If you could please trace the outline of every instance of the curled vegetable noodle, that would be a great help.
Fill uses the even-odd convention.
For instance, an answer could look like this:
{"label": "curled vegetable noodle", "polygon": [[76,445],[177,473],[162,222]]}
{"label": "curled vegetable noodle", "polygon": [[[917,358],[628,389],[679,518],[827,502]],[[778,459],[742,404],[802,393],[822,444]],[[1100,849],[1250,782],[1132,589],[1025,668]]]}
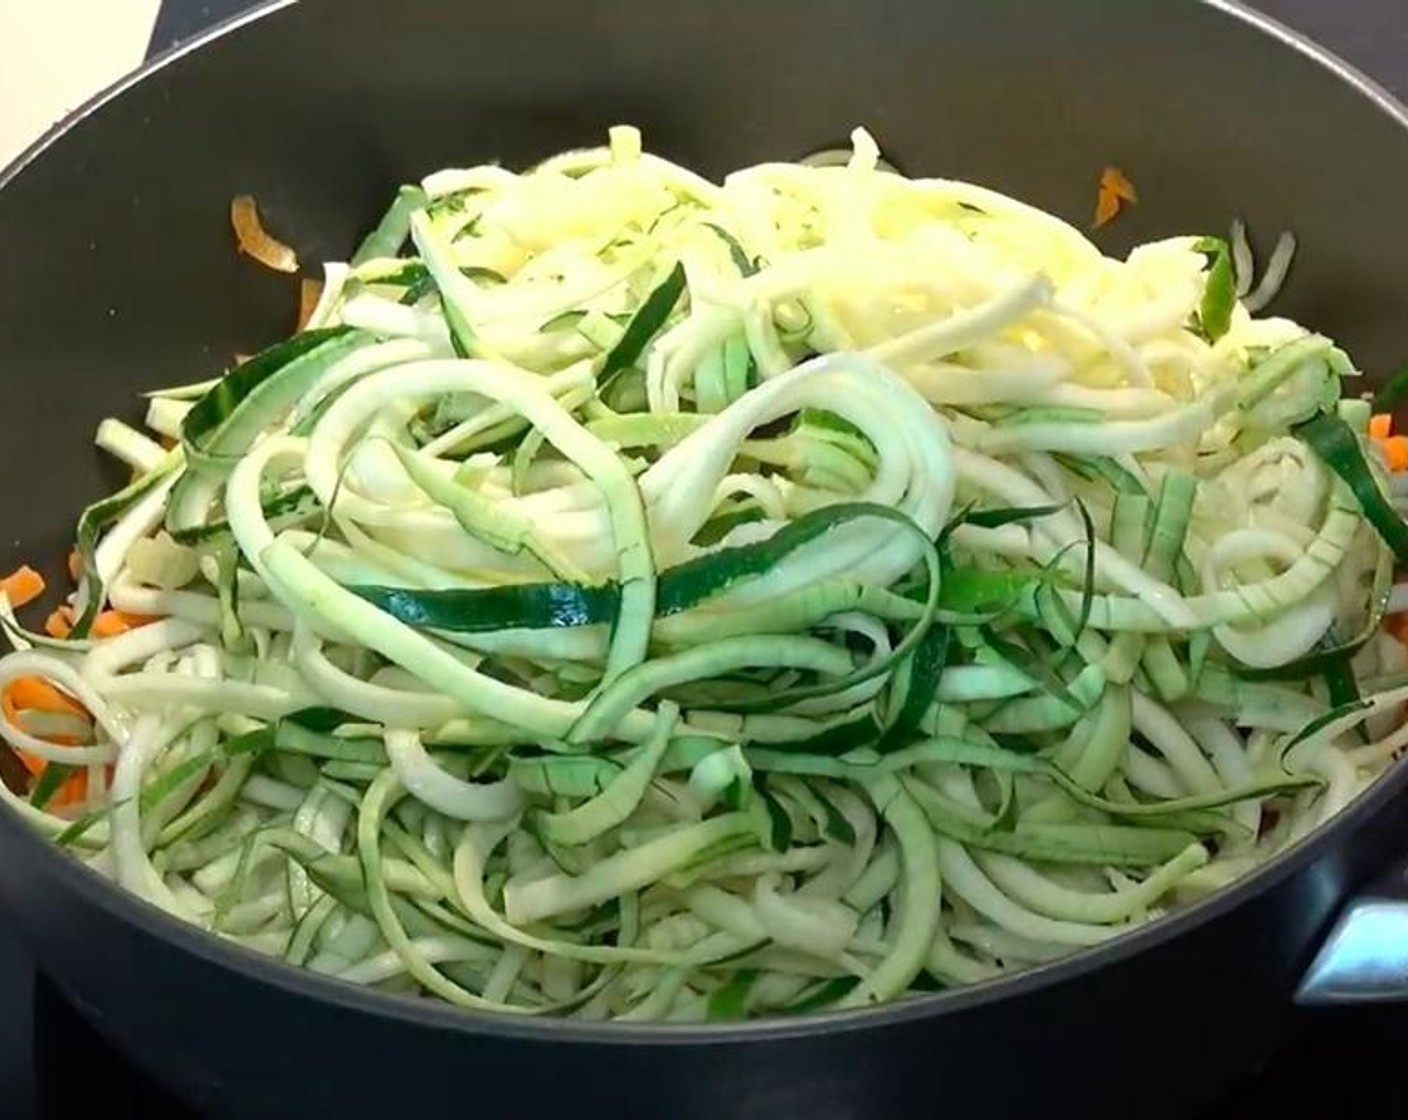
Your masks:
{"label": "curled vegetable noodle", "polygon": [[274,270],[293,273],[298,271],[299,264],[295,251],[289,246],[273,237],[264,229],[255,199],[251,195],[243,194],[232,199],[230,211],[232,227],[235,233],[239,250],[260,263]]}
{"label": "curled vegetable noodle", "polygon": [[[216,380],[151,393],[148,434],[105,420],[97,441],[136,477],[80,519],[74,594],[53,613],[53,636],[26,632],[0,603],[16,652],[0,660],[0,733],[33,776],[25,793],[0,791],[29,821],[129,890],[186,921],[326,975],[504,1013],[701,1021],[865,1005],[1018,970],[1107,939],[1224,885],[1317,826],[1371,783],[1396,753],[1399,692],[1377,690],[1408,668],[1384,611],[1408,601],[1393,582],[1399,438],[1341,389],[1354,367],[1332,342],[1285,319],[1253,317],[1244,241],[1179,236],[1110,260],[1060,219],[966,182],[900,176],[862,130],[845,156],[744,168],[717,185],[645,151],[635,129],[615,128],[605,148],[563,153],[519,174],[494,165],[442,170],[402,190],[357,254],[302,291],[301,331]],[[245,200],[233,212],[244,250],[276,267],[298,267]],[[0,584],[15,604],[40,592],[23,573]],[[1259,297],[1268,297],[1290,260],[1281,252]]]}

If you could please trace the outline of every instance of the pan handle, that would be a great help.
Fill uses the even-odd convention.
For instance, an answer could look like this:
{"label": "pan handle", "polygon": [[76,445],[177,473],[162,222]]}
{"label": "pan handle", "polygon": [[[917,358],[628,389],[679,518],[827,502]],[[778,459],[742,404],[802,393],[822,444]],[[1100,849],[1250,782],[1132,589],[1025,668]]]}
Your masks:
{"label": "pan handle", "polygon": [[1408,863],[1400,863],[1348,901],[1297,988],[1294,1002],[1303,1007],[1328,1007],[1392,1001],[1408,1001]]}

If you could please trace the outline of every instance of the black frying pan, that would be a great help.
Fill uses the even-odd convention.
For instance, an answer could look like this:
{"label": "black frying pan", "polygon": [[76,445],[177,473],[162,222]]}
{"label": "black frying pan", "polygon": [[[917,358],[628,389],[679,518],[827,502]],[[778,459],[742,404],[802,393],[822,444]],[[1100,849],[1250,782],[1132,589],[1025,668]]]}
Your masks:
{"label": "black frying pan", "polygon": [[[904,169],[977,179],[1083,222],[1099,167],[1117,163],[1139,182],[1142,204],[1108,232],[1110,252],[1168,232],[1220,231],[1239,213],[1264,232],[1294,227],[1304,248],[1281,308],[1341,339],[1367,369],[1385,371],[1407,351],[1408,118],[1384,96],[1307,44],[1230,6],[1182,0],[762,0],[681,6],[643,0],[521,0],[500,6],[451,0],[310,0],[273,6],[161,64],[78,118],[0,177],[0,442],[11,493],[0,561],[62,555],[74,510],[109,482],[84,447],[98,416],[129,410],[139,386],[198,378],[290,330],[290,281],[252,269],[232,253],[225,216],[231,195],[249,190],[308,260],[344,256],[396,183],[442,165],[497,156],[514,165],[596,139],[610,122],[637,122],[655,149],[708,172],[834,144],[854,122],[869,125]],[[1108,945],[1008,980],[870,1011],[704,1029],[509,1021],[350,988],[280,966],[186,928],[110,886],[0,812],[0,901],[49,974],[100,1028],[145,1067],[213,1115],[235,1117],[428,1115],[431,1108],[510,1117],[1081,1116],[1176,1115],[1204,1101],[1274,1047],[1288,1000],[1346,893],[1408,845],[1402,765],[1329,827],[1227,893]]]}

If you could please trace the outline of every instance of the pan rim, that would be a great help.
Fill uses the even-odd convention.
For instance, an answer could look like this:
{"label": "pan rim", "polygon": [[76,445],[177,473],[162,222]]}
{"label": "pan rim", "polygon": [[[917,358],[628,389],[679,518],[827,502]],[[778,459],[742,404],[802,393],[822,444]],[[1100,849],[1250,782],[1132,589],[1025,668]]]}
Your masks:
{"label": "pan rim", "polygon": [[[0,806],[0,835],[33,853],[41,878],[56,877],[70,891],[114,918],[216,967],[234,971],[293,996],[316,1000],[331,1008],[467,1036],[484,1035],[577,1045],[706,1046],[785,1040],[898,1027],[909,1022],[948,1015],[1064,985],[1158,947],[1235,911],[1315,863],[1339,832],[1352,831],[1402,797],[1408,784],[1408,761],[1398,761],[1338,815],[1236,882],[1183,909],[1163,916],[1109,940],[1015,974],[873,1007],[733,1023],[697,1024],[589,1022],[476,1011],[425,998],[383,992],[311,972],[187,924],[131,894],[38,835],[9,806]],[[74,110],[0,169],[0,191],[82,121],[148,77],[231,32],[293,6],[298,0],[267,0],[163,52]],[[1331,51],[1275,19],[1234,0],[1198,0],[1203,5],[1270,38],[1322,68],[1408,132],[1408,109],[1382,86]]]}

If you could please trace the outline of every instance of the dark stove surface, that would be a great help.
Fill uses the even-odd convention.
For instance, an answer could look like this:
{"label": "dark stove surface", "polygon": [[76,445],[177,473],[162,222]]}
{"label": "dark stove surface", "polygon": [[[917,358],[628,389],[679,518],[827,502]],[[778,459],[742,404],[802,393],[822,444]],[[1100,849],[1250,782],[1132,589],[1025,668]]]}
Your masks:
{"label": "dark stove surface", "polygon": [[[135,1069],[80,1018],[0,925],[0,1096],[0,1116],[14,1120],[62,1120],[89,1115],[96,1107],[105,1120],[202,1120]],[[1256,1120],[1261,1117],[1408,1116],[1408,1007],[1373,1007],[1346,1011],[1297,1015],[1292,1027],[1293,1041],[1262,1070],[1248,1070],[1246,1079],[1201,1120]],[[1254,5],[1308,34],[1354,63],[1400,97],[1408,100],[1408,4],[1400,0],[1261,0]],[[152,51],[160,51],[251,5],[251,0],[164,0],[153,37]],[[1131,1102],[1130,1116],[1139,1114],[1137,1102]]]}

